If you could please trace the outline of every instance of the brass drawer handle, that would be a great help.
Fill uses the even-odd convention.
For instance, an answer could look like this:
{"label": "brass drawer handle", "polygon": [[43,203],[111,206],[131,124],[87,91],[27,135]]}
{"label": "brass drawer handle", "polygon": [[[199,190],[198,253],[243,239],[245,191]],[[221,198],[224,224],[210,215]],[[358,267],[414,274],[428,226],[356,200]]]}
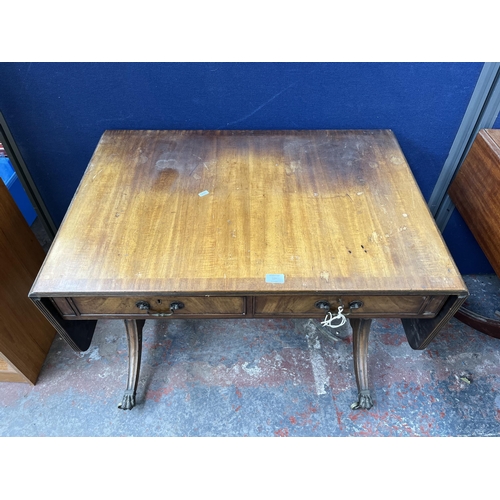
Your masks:
{"label": "brass drawer handle", "polygon": [[170,313],[156,313],[151,311],[151,307],[148,301],[140,301],[135,304],[141,310],[145,310],[149,316],[160,317],[168,317],[173,315],[175,311],[184,308],[184,303],[177,301],[170,303]]}
{"label": "brass drawer handle", "polygon": [[351,311],[354,310],[361,308],[364,304],[363,301],[353,301],[349,303],[349,308]]}
{"label": "brass drawer handle", "polygon": [[331,305],[329,302],[325,301],[318,301],[315,303],[315,307],[319,309],[323,309],[327,311],[329,311],[331,307]]}
{"label": "brass drawer handle", "polygon": [[[330,302],[326,301],[318,301],[314,304],[316,308],[321,309],[328,311],[332,308]],[[355,301],[351,301],[348,306],[350,311],[356,310],[364,306],[364,302],[359,300]],[[340,303],[342,306],[342,301],[340,298]]]}

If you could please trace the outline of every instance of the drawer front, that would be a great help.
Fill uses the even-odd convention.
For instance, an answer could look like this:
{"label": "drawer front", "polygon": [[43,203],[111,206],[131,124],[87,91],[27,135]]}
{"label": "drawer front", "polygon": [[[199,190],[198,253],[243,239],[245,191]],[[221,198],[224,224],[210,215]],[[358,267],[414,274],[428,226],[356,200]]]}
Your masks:
{"label": "drawer front", "polygon": [[[316,303],[329,303],[331,312],[337,312],[338,306],[342,304],[345,314],[350,313],[351,316],[382,317],[403,317],[412,316],[434,317],[441,308],[447,297],[411,296],[329,296],[320,295],[298,296],[255,296],[254,315],[271,316],[324,316],[329,309],[316,307]],[[349,304],[355,306],[350,309]]]}
{"label": "drawer front", "polygon": [[246,313],[246,303],[244,297],[208,297],[204,296],[190,297],[146,297],[72,297],[72,301],[81,316],[118,315],[141,315],[148,316],[158,314],[169,314],[171,310],[171,304],[180,303],[181,307],[175,309],[174,316],[202,315],[242,315]]}
{"label": "drawer front", "polygon": [[53,298],[51,299],[63,317],[73,317],[77,316],[71,305],[68,300],[69,299],[63,298],[56,297],[58,298]]}

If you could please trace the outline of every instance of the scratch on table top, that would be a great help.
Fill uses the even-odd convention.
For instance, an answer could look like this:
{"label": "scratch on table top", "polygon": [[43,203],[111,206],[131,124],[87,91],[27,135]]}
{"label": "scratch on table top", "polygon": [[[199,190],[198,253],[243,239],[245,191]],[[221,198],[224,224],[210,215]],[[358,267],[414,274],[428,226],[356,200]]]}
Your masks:
{"label": "scratch on table top", "polygon": [[[332,196],[331,198],[338,198],[349,197],[353,202],[353,198],[348,194],[350,193],[347,193],[343,194],[337,194]],[[317,196],[317,193],[314,193],[314,196]]]}

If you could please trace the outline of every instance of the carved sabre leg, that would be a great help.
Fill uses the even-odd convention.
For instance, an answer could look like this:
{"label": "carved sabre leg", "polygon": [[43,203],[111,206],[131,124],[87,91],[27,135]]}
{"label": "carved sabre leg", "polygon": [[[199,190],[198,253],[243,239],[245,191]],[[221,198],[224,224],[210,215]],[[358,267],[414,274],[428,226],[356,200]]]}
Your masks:
{"label": "carved sabre leg", "polygon": [[124,320],[127,334],[129,356],[128,359],[128,377],[127,386],[122,401],[117,407],[124,410],[131,410],[135,405],[135,398],[139,376],[142,347],[142,330],[146,320]]}
{"label": "carved sabre leg", "polygon": [[350,321],[353,331],[353,353],[355,374],[358,390],[358,401],[350,406],[353,409],[370,409],[373,405],[373,403],[368,384],[368,369],[367,365],[368,357],[368,339],[372,319],[351,318]]}

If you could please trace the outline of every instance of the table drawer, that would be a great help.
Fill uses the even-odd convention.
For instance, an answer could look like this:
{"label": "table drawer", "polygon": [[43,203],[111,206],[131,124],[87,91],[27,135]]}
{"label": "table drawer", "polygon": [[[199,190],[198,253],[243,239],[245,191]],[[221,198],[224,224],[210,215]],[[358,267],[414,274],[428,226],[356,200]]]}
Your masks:
{"label": "table drawer", "polygon": [[[339,305],[343,305],[345,313],[349,313],[353,316],[382,317],[403,317],[412,316],[433,317],[441,308],[446,296],[371,296],[362,295],[336,296],[315,295],[301,296],[276,295],[272,296],[255,296],[254,315],[271,316],[322,316],[329,310],[317,306],[318,303],[329,303],[332,311],[336,312]],[[351,309],[349,305],[355,306]]]}
{"label": "table drawer", "polygon": [[174,314],[175,316],[202,315],[241,315],[246,313],[246,303],[244,297],[197,296],[193,297],[167,297],[163,296],[151,297],[139,296],[135,297],[73,297],[71,300],[81,316],[118,315],[137,315],[152,316],[161,314],[166,315],[170,313],[172,304],[177,304]]}

